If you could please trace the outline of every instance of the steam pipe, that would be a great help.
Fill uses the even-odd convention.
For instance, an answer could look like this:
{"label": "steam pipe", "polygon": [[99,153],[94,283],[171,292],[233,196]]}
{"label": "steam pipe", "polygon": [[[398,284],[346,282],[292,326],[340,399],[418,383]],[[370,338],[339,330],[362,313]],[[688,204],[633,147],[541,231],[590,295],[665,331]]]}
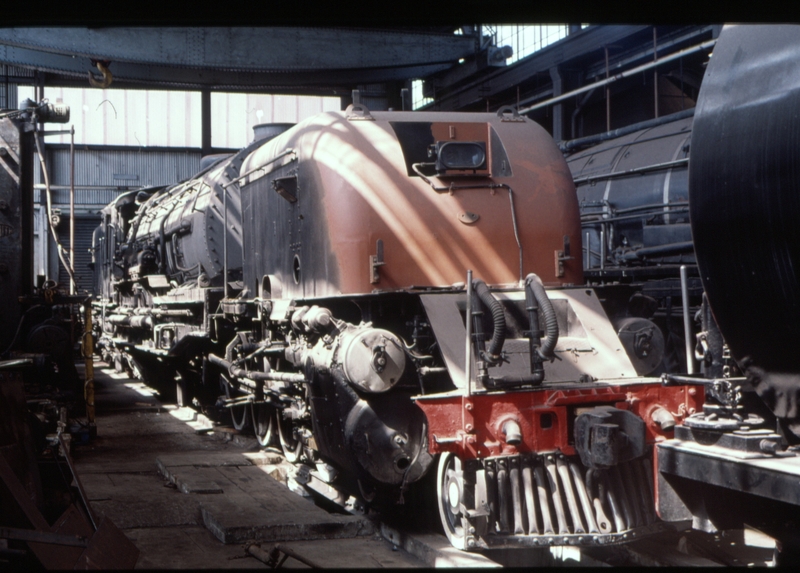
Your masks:
{"label": "steam pipe", "polygon": [[223,186],[224,221],[223,238],[223,292],[223,298],[228,300],[228,293],[229,287],[228,283],[229,279],[228,274],[228,252],[227,247],[228,225],[228,212],[227,199],[228,195],[227,186]]}
{"label": "steam pipe", "polygon": [[[598,217],[599,213],[589,213],[583,215],[581,218],[581,223],[582,227],[593,226],[598,223],[607,223],[641,219],[647,214],[640,214],[620,216],[611,216],[606,218]],[[668,214],[680,214],[688,212],[688,206],[686,207],[677,207],[669,210]],[[658,213],[652,213],[655,214],[664,214],[663,205]]]}
{"label": "steam pipe", "polygon": [[[74,263],[75,241],[75,192],[74,179],[75,167],[74,163],[75,159],[74,144],[74,125],[71,125],[70,134],[71,134],[70,145],[70,194],[69,198],[70,206],[70,267],[71,271],[70,294],[75,294],[77,287],[74,277]],[[72,314],[72,319],[74,323],[74,314]]]}
{"label": "steam pipe", "polygon": [[541,465],[537,464],[534,469],[534,474],[536,481],[539,500],[543,521],[543,534],[553,534],[554,532],[552,521],[549,509],[549,503],[544,472]]}
{"label": "steam pipe", "polygon": [[496,364],[502,361],[501,354],[505,338],[505,331],[506,325],[504,312],[502,307],[498,300],[493,296],[484,281],[476,279],[473,283],[473,287],[476,293],[485,306],[491,311],[492,315],[494,328],[492,338],[488,349],[483,357],[485,359],[492,364]]}
{"label": "steam pipe", "polygon": [[566,521],[566,516],[561,497],[561,489],[559,485],[557,470],[555,463],[551,457],[545,459],[545,465],[551,488],[553,502],[558,524],[558,534],[568,534],[569,532]]}
{"label": "steam pipe", "polygon": [[569,469],[572,475],[573,482],[575,483],[582,509],[587,521],[588,529],[589,533],[599,533],[592,509],[592,505],[579,469],[577,465],[574,461],[569,461]]}
{"label": "steam pipe", "polygon": [[520,427],[518,423],[514,420],[508,420],[503,426],[502,430],[505,438],[506,443],[513,445],[517,445],[521,443],[522,436]]}
{"label": "steam pipe", "polygon": [[562,458],[558,457],[556,461],[557,470],[565,491],[568,508],[572,517],[573,533],[585,533],[586,529],[584,527],[574,490],[571,484],[569,468],[567,464]]}
{"label": "steam pipe", "polygon": [[466,316],[465,320],[466,334],[465,363],[465,381],[466,395],[471,396],[472,360],[472,292],[473,288],[472,275],[472,270],[467,270],[466,295]]}
{"label": "steam pipe", "polygon": [[[508,375],[500,377],[491,377],[495,383],[501,385],[523,385],[527,384],[536,385],[541,384],[545,376],[543,365],[544,360],[552,361],[557,357],[554,353],[559,334],[557,319],[551,302],[538,276],[532,273],[525,278],[526,300],[526,308],[529,314],[530,330],[529,334],[530,346],[531,375]],[[545,320],[547,337],[544,343],[541,342],[538,315],[538,307],[541,307]]]}
{"label": "steam pipe", "polygon": [[498,489],[498,505],[500,532],[509,532],[508,516],[509,496],[508,471],[506,462],[503,458],[498,461],[497,479]]}
{"label": "steam pipe", "polygon": [[687,374],[695,374],[693,356],[693,350],[690,338],[691,336],[691,325],[689,313],[688,288],[688,268],[685,264],[680,266],[680,277],[683,317],[685,341],[685,348],[687,367]]}
{"label": "steam pipe", "polygon": [[246,378],[257,381],[273,381],[296,382],[305,382],[305,375],[297,373],[269,372],[250,371],[236,367],[230,362],[213,354],[208,354],[208,361],[218,367],[225,369],[233,378]]}
{"label": "steam pipe", "polygon": [[604,229],[606,225],[602,223],[600,233],[600,268],[602,271],[605,267],[606,253],[606,244],[605,233]]}
{"label": "steam pipe", "polygon": [[654,500],[649,495],[649,490],[643,468],[635,460],[627,464],[628,470],[633,477],[633,481],[636,485],[635,489],[638,493],[645,525],[652,523],[654,520]]}
{"label": "steam pipe", "polygon": [[510,470],[509,468],[509,476],[511,488],[514,521],[513,528],[514,534],[524,534],[522,515],[522,504],[520,482],[520,461],[518,457],[509,459]]}
{"label": "steam pipe", "polygon": [[526,288],[530,287],[536,300],[540,306],[544,315],[546,332],[546,338],[542,346],[538,349],[538,353],[542,358],[552,361],[555,357],[553,353],[558,339],[559,333],[557,319],[556,315],[549,298],[547,295],[541,280],[536,274],[531,273],[525,278]]}
{"label": "steam pipe", "polygon": [[497,487],[497,476],[495,462],[489,460],[486,464],[486,475],[487,495],[490,514],[490,527],[494,530],[494,522],[498,520]]}
{"label": "steam pipe", "polygon": [[260,166],[249,171],[233,179],[227,183],[223,185],[223,189],[227,189],[227,187],[239,182],[246,177],[258,171],[262,170],[267,166],[273,163],[279,159],[294,152],[294,149],[290,148],[280,153],[264,163]]}
{"label": "steam pipe", "polygon": [[590,239],[590,234],[588,231],[586,234],[586,253],[584,269],[589,269],[591,266],[591,262]]}
{"label": "steam pipe", "polygon": [[624,127],[602,133],[568,141],[564,141],[559,144],[559,147],[562,152],[567,153],[578,147],[590,146],[608,140],[613,139],[638,131],[654,127],[689,117],[694,116],[695,108],[691,108],[679,112],[649,120],[644,121]]}
{"label": "steam pipe", "polygon": [[[601,501],[606,497],[605,492],[606,489],[601,478],[595,469],[588,469],[586,473],[586,490],[591,499],[592,504],[597,522],[598,528],[602,533],[612,533],[611,521],[606,515],[605,510]],[[595,489],[597,489],[597,493],[595,495]]]}
{"label": "steam pipe", "polygon": [[[667,203],[655,203],[620,209],[613,209],[614,216],[615,215],[651,210],[657,213],[663,213],[665,208],[667,209],[681,207],[688,207],[688,201],[671,201]],[[610,206],[607,201],[595,201],[591,202],[581,202],[582,207],[601,207],[604,209]],[[582,220],[589,216],[606,214],[606,210],[586,213],[581,215]]]}
{"label": "steam pipe", "polygon": [[632,481],[630,475],[625,470],[627,464],[621,464],[611,468],[611,474],[616,482],[619,495],[622,500],[623,507],[628,511],[631,527],[637,527],[644,524],[642,517],[642,513],[636,498],[636,482]]}
{"label": "steam pipe", "polygon": [[686,158],[669,161],[630,169],[611,173],[582,177],[572,180],[576,186],[584,183],[612,179],[646,172],[664,170],[684,165],[688,165],[689,159]]}
{"label": "steam pipe", "polygon": [[39,130],[34,130],[34,139],[45,183],[47,209],[48,227],[50,228],[52,236],[55,242],[57,254],[60,260],[68,272],[71,281],[74,285],[74,273],[71,267],[65,259],[63,252],[63,247],[59,241],[57,233],[53,224],[52,203],[50,189],[50,182],[47,167],[42,149],[41,138],[41,134]]}
{"label": "steam pipe", "polygon": [[599,476],[601,491],[605,490],[604,492],[610,507],[616,531],[621,532],[626,529],[626,523],[622,513],[620,504],[614,491],[613,485],[610,481],[610,477],[607,472],[603,472],[603,475]]}
{"label": "steam pipe", "polygon": [[672,243],[651,247],[646,247],[625,253],[619,257],[621,260],[632,261],[639,260],[649,256],[657,256],[688,253],[692,252],[694,248],[692,240],[685,242]]}
{"label": "steam pipe", "polygon": [[536,500],[533,483],[533,471],[527,458],[523,462],[522,474],[525,497],[528,528],[527,534],[538,534],[539,532],[536,516],[535,505]]}

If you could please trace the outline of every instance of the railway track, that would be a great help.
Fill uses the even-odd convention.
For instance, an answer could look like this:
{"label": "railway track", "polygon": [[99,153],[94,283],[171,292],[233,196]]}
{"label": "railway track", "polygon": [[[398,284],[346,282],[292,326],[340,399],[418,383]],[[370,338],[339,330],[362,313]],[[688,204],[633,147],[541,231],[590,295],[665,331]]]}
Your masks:
{"label": "railway track", "polygon": [[[368,515],[383,538],[431,566],[515,567],[524,566],[635,566],[695,567],[722,566],[762,567],[774,565],[774,540],[753,529],[733,530],[712,534],[692,530],[689,523],[632,543],[607,547],[584,548],[566,547],[498,549],[477,553],[467,553],[453,549],[444,535],[419,526],[406,524],[392,515],[365,510],[367,503],[338,489],[325,478],[331,475],[329,468],[317,468],[299,462],[289,463],[278,448],[268,448],[269,454],[280,458],[283,470],[273,475],[297,494],[314,500],[317,505],[329,511],[359,515]],[[256,448],[257,439],[231,427],[216,426],[215,431],[225,434],[230,441],[248,449]]]}
{"label": "railway track", "polygon": [[[328,566],[419,567],[455,566],[477,567],[646,565],[651,566],[768,565],[774,555],[768,541],[750,532],[729,532],[716,536],[690,531],[668,532],[621,546],[598,548],[553,547],[465,553],[452,548],[444,535],[399,519],[397,515],[369,510],[364,502],[337,489],[328,467],[288,462],[278,448],[262,446],[254,435],[188,408],[160,402],[152,389],[109,368],[97,368],[98,440],[89,450],[77,448],[76,457],[93,506],[99,513],[107,513],[142,550],[143,564],[150,567],[228,567],[277,565],[283,559],[282,567],[308,567],[301,559]],[[214,555],[202,560],[179,551],[188,535],[203,539],[204,550]],[[365,550],[364,543],[369,547],[371,563],[345,561]],[[323,535],[301,529],[328,529]],[[174,492],[165,494],[164,485]]]}

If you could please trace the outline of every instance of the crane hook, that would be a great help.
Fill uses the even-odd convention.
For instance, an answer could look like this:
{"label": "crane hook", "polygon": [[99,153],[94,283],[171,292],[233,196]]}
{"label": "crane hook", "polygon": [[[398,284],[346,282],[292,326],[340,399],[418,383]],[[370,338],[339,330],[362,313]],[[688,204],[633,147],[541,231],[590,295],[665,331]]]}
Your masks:
{"label": "crane hook", "polygon": [[105,61],[100,61],[92,60],[93,63],[101,73],[103,78],[102,81],[95,79],[91,72],[87,72],[89,82],[91,86],[98,88],[105,88],[109,87],[113,80],[112,74],[108,68],[111,62]]}

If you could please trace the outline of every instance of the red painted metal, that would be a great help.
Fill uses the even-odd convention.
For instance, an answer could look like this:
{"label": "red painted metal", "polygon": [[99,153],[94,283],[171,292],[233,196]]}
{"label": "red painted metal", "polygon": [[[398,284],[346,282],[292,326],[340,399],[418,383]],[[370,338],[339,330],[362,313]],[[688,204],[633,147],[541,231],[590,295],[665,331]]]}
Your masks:
{"label": "red painted metal", "polygon": [[[585,409],[600,405],[609,405],[630,411],[642,418],[646,425],[646,440],[650,444],[670,438],[672,432],[662,430],[652,417],[655,410],[661,407],[672,413],[677,423],[702,408],[704,393],[694,387],[665,387],[655,380],[651,383],[606,384],[582,388],[554,389],[545,388],[528,391],[480,394],[470,396],[420,397],[416,402],[427,415],[430,453],[453,452],[463,460],[530,452],[562,451],[566,456],[576,454],[573,444],[572,425],[575,418]],[[515,420],[521,429],[522,439],[518,445],[511,445],[505,442],[503,427],[507,420]]]}
{"label": "red painted metal", "polygon": [[[287,149],[296,149],[298,176],[303,183],[303,198],[289,215],[288,203],[265,185],[268,179],[242,182],[244,206],[255,192],[267,217],[250,231],[245,217],[244,249],[249,259],[258,261],[276,246],[258,237],[282,232],[293,232],[291,241],[304,265],[304,280],[296,284],[292,277],[292,255],[268,268],[257,262],[258,276],[252,276],[245,261],[245,282],[254,293],[263,273],[283,277],[282,297],[330,296],[423,286],[447,286],[464,280],[468,268],[489,285],[516,284],[520,279],[519,250],[508,188],[490,188],[492,184],[512,187],[518,236],[523,252],[523,275],[534,271],[548,287],[582,283],[581,248],[580,215],[572,177],[563,156],[547,132],[530,120],[506,121],[495,114],[469,114],[449,112],[371,112],[372,121],[348,120],[343,113],[328,113],[309,119],[255,150],[242,164],[242,173],[260,167]],[[504,174],[481,171],[474,175],[432,177],[436,186],[453,186],[450,192],[436,192],[421,177],[409,175],[403,152],[392,124],[427,122],[434,141],[478,141],[487,145],[487,166],[502,146],[508,165]],[[383,243],[384,261],[375,284],[369,262],[379,240]],[[566,236],[574,258],[555,260],[555,255],[563,250]],[[458,216],[468,213],[479,217],[467,225]]]}

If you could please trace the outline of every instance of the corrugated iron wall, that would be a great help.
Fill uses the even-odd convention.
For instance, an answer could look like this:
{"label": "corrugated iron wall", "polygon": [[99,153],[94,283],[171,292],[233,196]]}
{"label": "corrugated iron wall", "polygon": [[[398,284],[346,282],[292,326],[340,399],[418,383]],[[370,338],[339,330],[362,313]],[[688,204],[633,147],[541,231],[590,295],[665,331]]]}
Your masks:
{"label": "corrugated iron wall", "polygon": [[[97,226],[99,220],[85,216],[75,218],[75,246],[74,269],[76,285],[76,292],[80,295],[93,289],[92,271],[89,266],[92,259],[92,255],[90,250],[93,232]],[[70,235],[69,230],[69,220],[63,221],[57,228],[60,241],[65,248],[69,248]],[[66,291],[69,287],[69,275],[63,265],[59,264],[58,282]]]}
{"label": "corrugated iron wall", "polygon": [[[199,171],[201,155],[198,149],[94,149],[76,146],[75,153],[75,206],[104,206],[113,200],[121,191],[141,187],[173,184],[192,176]],[[70,156],[68,146],[60,145],[47,147],[45,152],[48,165],[51,184],[54,188],[52,198],[54,205],[69,205],[69,190],[58,188],[70,186]],[[35,158],[35,185],[42,185],[44,181],[37,156]],[[37,188],[34,200],[38,204],[43,198]]]}
{"label": "corrugated iron wall", "polygon": [[337,111],[341,109],[341,98],[332,97],[212,92],[211,96],[212,138],[211,143],[213,147],[230,148],[245,147],[253,138],[253,126],[264,123],[297,123],[307,118],[326,111]]}
{"label": "corrugated iron wall", "polygon": [[[76,253],[85,254],[90,247],[90,235],[86,229],[97,216],[98,212],[121,192],[142,187],[174,184],[198,173],[200,164],[200,93],[182,91],[60,88],[48,87],[44,94],[51,102],[68,104],[71,109],[70,123],[62,126],[50,125],[47,130],[57,131],[75,126],[75,209],[82,231],[76,235]],[[211,100],[212,114],[212,146],[219,148],[239,149],[253,140],[252,126],[263,123],[294,123],[321,112],[341,109],[341,98],[334,97],[228,93],[213,92]],[[70,181],[69,134],[46,136],[45,150],[52,189],[53,208],[60,210],[62,221],[58,233],[69,232],[69,185]],[[42,229],[36,233],[34,254],[38,272],[43,272],[50,278],[63,282],[64,272],[48,237],[43,189],[34,189],[34,198]],[[15,86],[9,83],[9,100],[16,109],[18,100],[35,97],[32,85]],[[35,185],[41,188],[44,182],[37,157],[35,157]]]}
{"label": "corrugated iron wall", "polygon": [[[201,155],[198,149],[93,148],[75,146],[75,202],[76,222],[75,245],[75,268],[79,293],[92,287],[91,272],[87,267],[90,257],[92,230],[100,222],[98,212],[125,190],[142,187],[174,184],[199,172]],[[46,145],[45,154],[52,191],[53,208],[61,211],[61,222],[58,227],[58,233],[63,246],[69,248],[69,206],[70,154],[68,145]],[[34,202],[42,213],[34,240],[34,257],[37,262],[37,273],[43,273],[57,281],[66,292],[69,288],[68,275],[59,260],[46,228],[38,230],[47,224],[44,215],[46,200],[43,189],[34,189]],[[35,167],[34,185],[43,186],[43,178],[38,157],[34,155]]]}
{"label": "corrugated iron wall", "polygon": [[29,78],[32,83],[34,75],[33,70],[6,65],[0,65],[0,109],[18,109],[18,81]]}
{"label": "corrugated iron wall", "polygon": [[[201,102],[200,91],[184,91],[78,88],[48,87],[43,92],[50,101],[70,106],[70,123],[75,126],[75,141],[80,144],[139,146],[144,148],[158,146],[201,147]],[[262,123],[295,123],[322,112],[341,109],[341,97],[270,94],[211,92],[211,118],[212,146],[222,148],[242,148],[253,139],[252,126]],[[34,97],[33,86],[19,86],[18,98]],[[69,134],[48,138],[53,143],[69,143]]]}

